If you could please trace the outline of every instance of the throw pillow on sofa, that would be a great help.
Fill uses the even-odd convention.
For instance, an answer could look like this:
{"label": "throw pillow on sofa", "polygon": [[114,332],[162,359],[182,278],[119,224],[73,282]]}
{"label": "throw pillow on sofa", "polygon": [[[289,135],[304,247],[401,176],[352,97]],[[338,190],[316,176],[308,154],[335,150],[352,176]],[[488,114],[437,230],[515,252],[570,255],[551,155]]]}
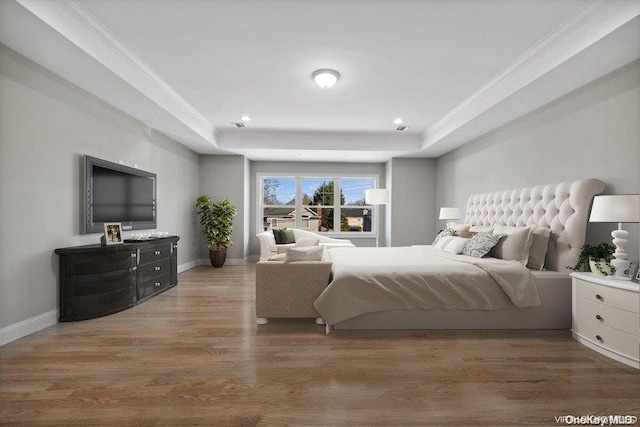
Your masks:
{"label": "throw pillow on sofa", "polygon": [[295,243],[295,247],[319,246],[319,239],[317,238],[299,238]]}
{"label": "throw pillow on sofa", "polygon": [[296,242],[294,232],[295,231],[287,229],[272,229],[274,236],[277,245],[282,244],[291,244]]}
{"label": "throw pillow on sofa", "polygon": [[286,255],[285,262],[308,261],[321,261],[323,256],[324,250],[324,246],[309,246],[305,247],[295,247],[287,249]]}

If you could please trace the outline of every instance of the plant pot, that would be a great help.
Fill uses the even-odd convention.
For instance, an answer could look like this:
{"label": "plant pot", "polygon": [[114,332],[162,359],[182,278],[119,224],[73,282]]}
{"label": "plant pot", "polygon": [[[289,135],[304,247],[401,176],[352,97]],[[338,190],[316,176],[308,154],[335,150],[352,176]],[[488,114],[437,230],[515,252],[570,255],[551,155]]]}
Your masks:
{"label": "plant pot", "polygon": [[606,259],[602,258],[597,258],[589,257],[589,264],[591,272],[596,275],[605,276],[609,276],[613,274],[611,267]]}
{"label": "plant pot", "polygon": [[227,249],[210,249],[209,251],[210,257],[210,261],[213,267],[218,268],[223,266],[225,262],[226,259]]}

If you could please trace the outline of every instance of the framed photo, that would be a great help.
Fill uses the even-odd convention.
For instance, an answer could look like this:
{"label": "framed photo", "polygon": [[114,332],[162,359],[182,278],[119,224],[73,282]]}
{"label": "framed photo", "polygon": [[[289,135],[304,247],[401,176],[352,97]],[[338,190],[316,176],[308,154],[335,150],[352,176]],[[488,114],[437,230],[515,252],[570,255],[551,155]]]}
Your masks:
{"label": "framed photo", "polygon": [[124,243],[122,235],[122,230],[121,223],[104,223],[104,233],[105,245],[109,245],[122,244]]}

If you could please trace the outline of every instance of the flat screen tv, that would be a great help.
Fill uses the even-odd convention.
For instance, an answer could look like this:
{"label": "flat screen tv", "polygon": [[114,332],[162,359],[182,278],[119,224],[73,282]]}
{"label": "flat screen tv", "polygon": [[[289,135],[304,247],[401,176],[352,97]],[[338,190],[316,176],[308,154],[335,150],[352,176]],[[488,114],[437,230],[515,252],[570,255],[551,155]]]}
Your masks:
{"label": "flat screen tv", "polygon": [[146,229],[157,229],[157,211],[156,196],[157,178],[156,174],[89,156],[87,154],[85,162],[84,211],[86,225],[85,230],[86,234],[103,232],[103,223],[118,222],[122,224],[123,230]]}

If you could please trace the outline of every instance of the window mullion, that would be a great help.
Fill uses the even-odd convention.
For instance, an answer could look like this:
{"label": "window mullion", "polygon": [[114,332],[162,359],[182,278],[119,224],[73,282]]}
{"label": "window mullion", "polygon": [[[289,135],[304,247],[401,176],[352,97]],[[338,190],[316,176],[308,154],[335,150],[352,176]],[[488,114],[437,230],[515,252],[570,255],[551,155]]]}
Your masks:
{"label": "window mullion", "polygon": [[296,179],[296,200],[295,207],[296,211],[295,224],[295,228],[301,229],[302,227],[302,182],[303,178],[298,176]]}

